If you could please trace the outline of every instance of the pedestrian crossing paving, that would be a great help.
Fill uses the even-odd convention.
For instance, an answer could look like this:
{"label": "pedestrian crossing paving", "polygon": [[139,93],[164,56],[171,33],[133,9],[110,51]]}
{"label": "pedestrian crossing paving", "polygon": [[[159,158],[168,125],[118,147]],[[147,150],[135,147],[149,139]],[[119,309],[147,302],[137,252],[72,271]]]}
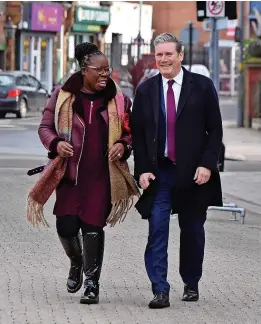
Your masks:
{"label": "pedestrian crossing paving", "polygon": [[35,117],[30,117],[22,119],[11,118],[1,119],[0,122],[0,130],[9,130],[7,129],[14,130],[25,130],[28,128],[36,128],[38,127],[40,123],[40,119],[39,116],[33,116]]}

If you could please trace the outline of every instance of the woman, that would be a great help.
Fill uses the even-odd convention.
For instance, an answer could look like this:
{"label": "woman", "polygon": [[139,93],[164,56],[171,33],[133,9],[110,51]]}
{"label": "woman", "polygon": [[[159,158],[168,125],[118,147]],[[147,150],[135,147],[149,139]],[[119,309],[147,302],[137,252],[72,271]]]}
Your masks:
{"label": "woman", "polygon": [[[98,50],[96,45],[89,43],[83,43],[76,46],[75,51],[75,56],[79,63],[81,70],[72,75],[62,87],[54,91],[45,109],[39,129],[39,135],[42,142],[49,152],[50,163],[45,167],[41,177],[28,195],[27,218],[32,224],[37,226],[41,223],[48,226],[43,216],[43,206],[55,189],[56,191],[56,201],[53,212],[56,217],[57,233],[64,249],[71,262],[67,286],[68,292],[75,293],[81,288],[83,280],[83,271],[86,277],[84,284],[84,292],[81,298],[80,303],[91,304],[99,302],[99,280],[103,260],[104,244],[104,226],[108,223],[112,225],[123,219],[130,207],[133,196],[138,194],[138,190],[130,174],[126,160],[131,154],[131,137],[128,125],[131,103],[130,99],[122,94],[119,88],[110,77],[112,71],[104,54]],[[82,233],[83,240],[82,247],[79,235],[80,228]]]}

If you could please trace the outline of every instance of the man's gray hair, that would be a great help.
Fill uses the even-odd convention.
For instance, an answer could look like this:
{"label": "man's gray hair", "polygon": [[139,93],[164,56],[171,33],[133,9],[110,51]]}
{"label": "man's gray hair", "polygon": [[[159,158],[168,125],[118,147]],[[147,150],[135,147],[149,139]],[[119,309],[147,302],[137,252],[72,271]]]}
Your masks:
{"label": "man's gray hair", "polygon": [[158,44],[165,43],[172,43],[176,44],[176,49],[178,53],[181,53],[183,51],[184,47],[183,47],[181,39],[169,33],[162,33],[156,37],[154,41],[154,44],[155,48]]}

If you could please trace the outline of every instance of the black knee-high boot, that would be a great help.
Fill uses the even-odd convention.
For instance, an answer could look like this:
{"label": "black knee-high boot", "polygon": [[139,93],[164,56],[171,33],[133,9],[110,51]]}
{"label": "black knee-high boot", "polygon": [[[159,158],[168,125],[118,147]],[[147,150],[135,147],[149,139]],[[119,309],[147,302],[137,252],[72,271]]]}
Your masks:
{"label": "black knee-high boot", "polygon": [[83,281],[83,269],[82,250],[80,236],[78,233],[78,236],[68,238],[59,236],[59,238],[65,251],[71,262],[71,265],[67,282],[67,289],[69,293],[75,293],[81,288]]}
{"label": "black knee-high boot", "polygon": [[84,235],[83,242],[83,265],[84,273],[86,277],[84,284],[84,292],[80,299],[80,303],[85,304],[97,304],[99,301],[99,282],[102,265],[103,261],[104,249],[104,230],[97,232],[88,232]]}

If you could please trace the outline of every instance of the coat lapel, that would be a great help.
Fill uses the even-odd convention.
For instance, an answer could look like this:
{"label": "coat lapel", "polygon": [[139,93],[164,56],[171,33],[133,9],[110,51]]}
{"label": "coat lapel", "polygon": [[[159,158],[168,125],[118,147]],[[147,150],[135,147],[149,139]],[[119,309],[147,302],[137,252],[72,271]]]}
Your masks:
{"label": "coat lapel", "polygon": [[185,69],[183,69],[184,72],[182,86],[179,101],[177,111],[177,120],[182,112],[188,98],[189,98],[191,91],[193,87],[193,79],[192,74]]}
{"label": "coat lapel", "polygon": [[161,80],[161,74],[159,74],[152,78],[152,85],[150,89],[150,94],[152,107],[154,118],[156,125],[158,125],[159,112],[160,106],[160,98]]}

